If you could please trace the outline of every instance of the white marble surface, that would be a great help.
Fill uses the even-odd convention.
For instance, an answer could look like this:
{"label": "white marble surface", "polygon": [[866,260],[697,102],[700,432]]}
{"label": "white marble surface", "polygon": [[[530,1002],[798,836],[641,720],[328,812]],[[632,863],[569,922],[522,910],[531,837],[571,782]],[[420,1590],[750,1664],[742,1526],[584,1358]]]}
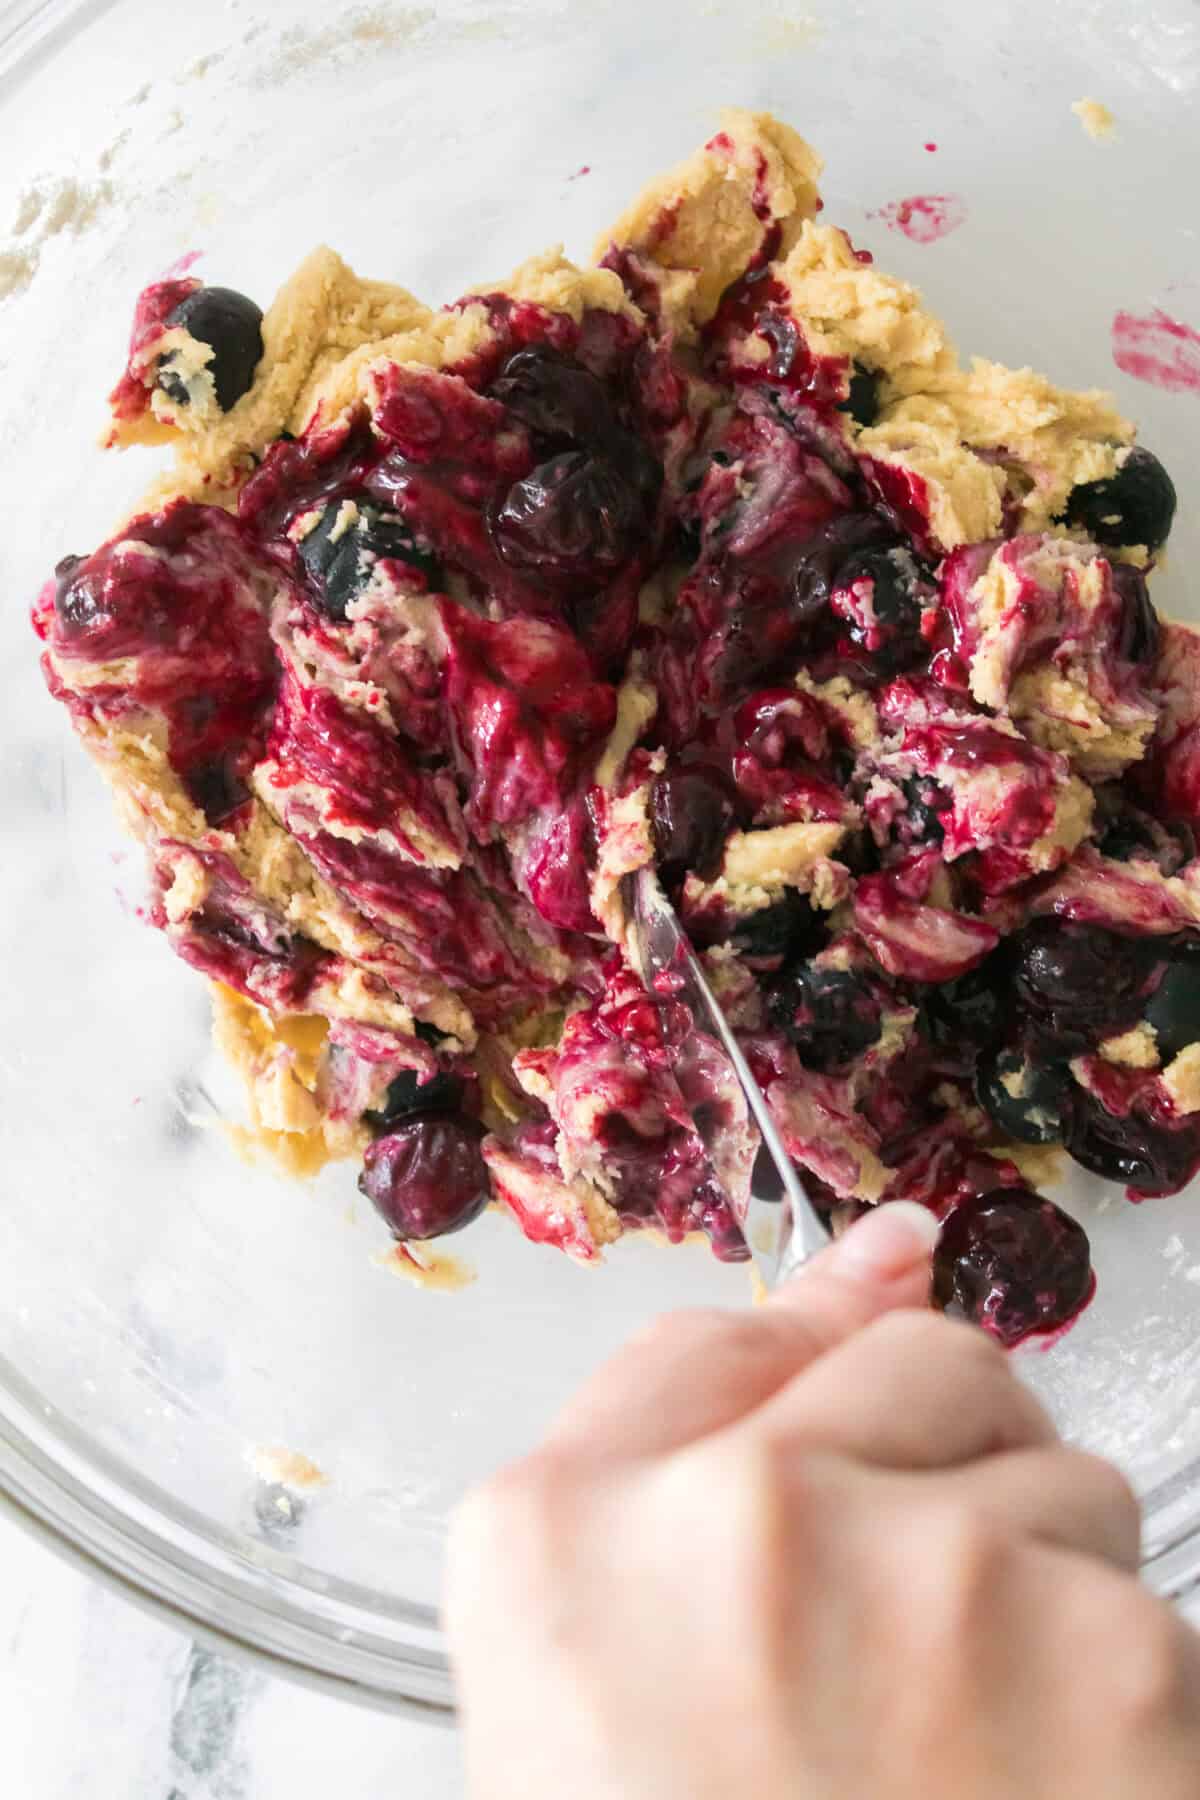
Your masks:
{"label": "white marble surface", "polygon": [[0,1793],[16,1800],[281,1800],[452,1800],[462,1792],[457,1739],[451,1729],[368,1712],[214,1656],[60,1560],[0,1513]]}

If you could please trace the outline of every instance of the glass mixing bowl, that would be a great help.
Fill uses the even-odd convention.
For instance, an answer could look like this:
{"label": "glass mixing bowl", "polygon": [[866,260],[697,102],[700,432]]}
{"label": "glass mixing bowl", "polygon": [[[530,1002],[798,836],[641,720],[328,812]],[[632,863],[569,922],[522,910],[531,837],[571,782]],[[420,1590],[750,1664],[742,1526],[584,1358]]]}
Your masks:
{"label": "glass mixing bowl", "polygon": [[[1197,540],[1196,397],[1137,384],[1113,367],[1109,326],[1118,307],[1200,319],[1200,239],[1177,199],[1200,189],[1200,22],[1191,4],[962,7],[948,0],[875,7],[841,1],[816,19],[770,0],[477,0],[330,9],[324,2],[28,4],[0,10],[0,216],[13,230],[0,250],[4,605],[0,1044],[0,1482],[15,1510],[81,1559],[197,1629],[364,1698],[448,1708],[452,1691],[436,1615],[446,1515],[466,1483],[527,1446],[576,1382],[648,1314],[684,1302],[748,1302],[747,1278],[698,1249],[623,1242],[598,1273],[528,1243],[491,1215],[454,1244],[478,1277],[459,1293],[419,1291],[379,1263],[388,1241],[345,1166],[298,1186],[237,1160],[217,1124],[240,1100],[209,1046],[205,988],[137,918],[138,856],[123,845],[101,783],[41,687],[25,606],[57,557],[96,543],[153,472],[153,452],[105,458],[93,447],[106,388],[118,373],[134,292],[187,249],[204,249],[203,274],[265,299],[316,240],[328,239],[358,267],[442,301],[560,237],[578,255],[646,178],[708,136],[721,103],[772,107],[826,153],[828,215],[924,289],[966,346],[1081,386],[1110,383],[1180,483],[1182,506],[1159,602],[1182,615]],[[1193,1194],[1136,1206],[1083,1181],[1067,1195],[1092,1232],[1100,1292],[1080,1324],[1049,1353],[1021,1352],[1021,1367],[1075,1439],[1120,1459],[1146,1497],[1148,1574],[1172,1595],[1200,1580],[1200,1223]],[[930,191],[964,197],[967,222],[939,243],[914,244],[872,215],[889,200]],[[302,1492],[278,1484],[271,1449],[306,1455],[328,1480]],[[1116,112],[1118,140],[1092,142],[1070,109],[1091,94]]]}

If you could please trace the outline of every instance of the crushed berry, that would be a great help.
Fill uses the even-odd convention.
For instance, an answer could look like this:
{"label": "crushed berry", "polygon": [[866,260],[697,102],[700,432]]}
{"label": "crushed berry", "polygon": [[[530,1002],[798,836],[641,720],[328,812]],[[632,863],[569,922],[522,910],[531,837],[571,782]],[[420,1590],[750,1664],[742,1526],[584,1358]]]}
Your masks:
{"label": "crushed berry", "polygon": [[1002,1187],[960,1202],[946,1218],[934,1259],[934,1300],[945,1311],[974,1321],[1010,1348],[1033,1334],[1054,1331],[1073,1318],[1088,1299],[1093,1285],[1087,1236],[1081,1227],[1053,1203],[1025,1187]]}

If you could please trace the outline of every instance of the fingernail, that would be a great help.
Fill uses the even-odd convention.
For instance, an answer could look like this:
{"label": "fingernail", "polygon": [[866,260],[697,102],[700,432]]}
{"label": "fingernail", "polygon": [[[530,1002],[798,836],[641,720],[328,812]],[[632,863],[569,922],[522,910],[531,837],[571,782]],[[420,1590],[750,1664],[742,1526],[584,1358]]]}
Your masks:
{"label": "fingernail", "polygon": [[927,1264],[940,1231],[939,1221],[929,1209],[915,1202],[897,1201],[885,1203],[856,1222],[836,1244],[833,1253],[839,1271],[875,1281],[896,1278],[922,1263]]}

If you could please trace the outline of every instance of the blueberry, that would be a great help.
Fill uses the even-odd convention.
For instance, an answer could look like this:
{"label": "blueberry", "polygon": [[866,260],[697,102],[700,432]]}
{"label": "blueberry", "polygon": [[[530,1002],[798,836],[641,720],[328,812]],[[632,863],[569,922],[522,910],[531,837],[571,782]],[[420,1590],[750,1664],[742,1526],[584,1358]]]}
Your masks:
{"label": "blueberry", "polygon": [[1119,563],[1112,568],[1113,586],[1123,605],[1116,647],[1119,655],[1126,661],[1139,665],[1151,665],[1156,661],[1161,641],[1161,623],[1149,595],[1147,583],[1142,572],[1131,564]]}
{"label": "blueberry", "polygon": [[1004,1050],[981,1061],[976,1082],[979,1101],[1001,1131],[1021,1142],[1035,1144],[1060,1143],[1063,1137],[1074,1085],[1068,1067],[1052,1062],[1031,1063],[1015,1050]]}
{"label": "blueberry", "polygon": [[734,806],[727,785],[716,771],[700,767],[684,767],[659,777],[654,785],[651,807],[653,834],[660,878],[668,886],[677,885],[690,870],[703,880],[712,880],[719,870],[726,840],[735,821]]}
{"label": "blueberry", "polygon": [[882,1029],[882,1010],[879,996],[858,972],[852,970],[818,969],[802,963],[785,969],[767,996],[767,1010],[773,1022],[793,1044],[804,1067],[825,1071],[848,1063],[879,1040]]}
{"label": "blueberry", "polygon": [[913,776],[901,784],[907,804],[905,811],[894,821],[892,832],[894,838],[903,844],[929,846],[940,844],[944,838],[944,829],[938,812],[948,809],[949,799],[931,777]]}
{"label": "blueberry", "polygon": [[207,822],[213,826],[218,826],[241,807],[249,796],[247,787],[230,769],[225,761],[217,760],[190,768],[183,777],[184,785],[192,801],[205,815]]}
{"label": "blueberry", "polygon": [[[210,346],[213,354],[207,366],[221,411],[227,413],[250,388],[264,348],[261,330],[262,311],[253,301],[233,290],[220,287],[201,287],[181,301],[167,316],[167,326],[182,327],[193,338]],[[177,405],[189,406],[192,397],[183,378],[173,367],[177,353],[169,351],[160,361],[157,376],[158,384]]]}
{"label": "blueberry", "polygon": [[832,610],[847,624],[849,638],[866,656],[876,671],[887,676],[913,663],[926,653],[920,627],[923,600],[935,592],[926,573],[908,548],[896,547],[888,549],[866,549],[848,558],[838,570],[831,599]]}
{"label": "blueberry", "polygon": [[575,450],[561,452],[536,466],[524,479],[515,483],[490,521],[493,540],[504,562],[528,574],[563,582],[574,580],[603,584],[628,562],[650,530],[661,482],[661,469],[631,436],[621,465],[608,456]]}
{"label": "blueberry", "polygon": [[938,1051],[958,1065],[965,1061],[968,1066],[976,1054],[994,1042],[1004,1027],[1003,972],[998,957],[992,957],[976,968],[949,982],[930,987],[922,993],[923,1015],[926,1033]]}
{"label": "blueberry", "polygon": [[408,1115],[419,1112],[452,1113],[461,1107],[464,1090],[463,1080],[455,1074],[439,1071],[426,1081],[422,1081],[416,1070],[408,1069],[401,1072],[390,1084],[380,1108],[363,1115],[373,1128],[385,1129]]}
{"label": "blueberry", "polygon": [[1026,1187],[1003,1187],[960,1202],[946,1218],[934,1257],[933,1299],[945,1311],[981,1325],[1009,1347],[1034,1332],[1050,1330],[1068,1322],[1088,1299],[1092,1284],[1089,1244],[1083,1228],[1051,1202]]}
{"label": "blueberry", "polygon": [[1200,938],[1185,938],[1174,945],[1161,978],[1144,1009],[1143,1018],[1155,1031],[1160,1060],[1165,1065],[1191,1044],[1200,1042]]}
{"label": "blueberry", "polygon": [[815,948],[823,936],[823,926],[806,897],[789,888],[779,900],[746,916],[733,928],[729,940],[737,951],[752,959],[778,959],[787,954],[798,955]]}
{"label": "blueberry", "polygon": [[430,587],[439,588],[444,577],[437,559],[420,547],[410,527],[402,518],[361,500],[352,502],[357,516],[348,515],[348,500],[336,498],[326,504],[319,519],[296,544],[316,604],[327,617],[340,621],[346,618],[348,605],[368,584],[376,560],[384,558],[400,561],[421,572]]}
{"label": "blueberry", "polygon": [[1048,918],[1035,921],[1022,932],[1013,952],[1016,994],[1032,1016],[1042,1039],[1059,1040],[1065,1049],[1079,1049],[1130,1028],[1140,1015],[1142,999],[1154,967],[1154,951],[1145,941],[1123,937],[1102,928]]}
{"label": "blueberry", "polygon": [[399,1242],[429,1239],[461,1229],[480,1213],[488,1200],[488,1176],[481,1150],[484,1128],[476,1121],[461,1115],[423,1111],[408,1114],[395,1128],[375,1140],[366,1151],[358,1188],[371,1200]]}
{"label": "blueberry", "polygon": [[880,375],[857,360],[853,364],[853,371],[849,381],[847,398],[837,409],[848,413],[860,427],[867,428],[876,423],[880,409],[879,391]]}
{"label": "blueberry", "polygon": [[518,352],[509,359],[488,393],[503,403],[522,423],[550,444],[565,448],[579,446],[603,449],[623,433],[604,384],[583,366],[539,345]]}
{"label": "blueberry", "polygon": [[1148,815],[1119,801],[1107,807],[1102,792],[1098,797],[1096,832],[1098,849],[1104,857],[1118,861],[1155,859],[1163,847],[1171,842],[1168,832]]}
{"label": "blueberry", "polygon": [[1066,1142],[1069,1153],[1082,1167],[1102,1178],[1127,1185],[1137,1191],[1155,1195],[1175,1193],[1190,1181],[1200,1165],[1200,1135],[1194,1121],[1166,1128],[1134,1112],[1121,1117],[1112,1114],[1092,1095],[1080,1094]]}
{"label": "blueberry", "polygon": [[1173,875],[1196,857],[1196,837],[1192,828],[1178,821],[1165,825],[1133,804],[1119,791],[1097,790],[1096,840],[1101,854],[1115,861],[1150,860],[1166,875]]}
{"label": "blueberry", "polygon": [[62,626],[69,632],[87,631],[94,625],[104,623],[108,618],[107,610],[98,598],[86,578],[76,580],[78,573],[88,559],[79,555],[67,555],[56,564],[54,605],[56,614]]}
{"label": "blueberry", "polygon": [[812,627],[818,623],[827,610],[841,568],[854,552],[868,548],[886,549],[894,544],[894,533],[875,513],[852,512],[835,519],[805,544],[797,554],[789,582],[788,611],[798,625]]}
{"label": "blueberry", "polygon": [[1162,464],[1149,450],[1134,445],[1113,477],[1082,484],[1073,489],[1068,499],[1065,516],[1069,523],[1083,527],[1097,543],[1108,548],[1142,544],[1154,552],[1164,544],[1170,531],[1177,504],[1176,488]]}

